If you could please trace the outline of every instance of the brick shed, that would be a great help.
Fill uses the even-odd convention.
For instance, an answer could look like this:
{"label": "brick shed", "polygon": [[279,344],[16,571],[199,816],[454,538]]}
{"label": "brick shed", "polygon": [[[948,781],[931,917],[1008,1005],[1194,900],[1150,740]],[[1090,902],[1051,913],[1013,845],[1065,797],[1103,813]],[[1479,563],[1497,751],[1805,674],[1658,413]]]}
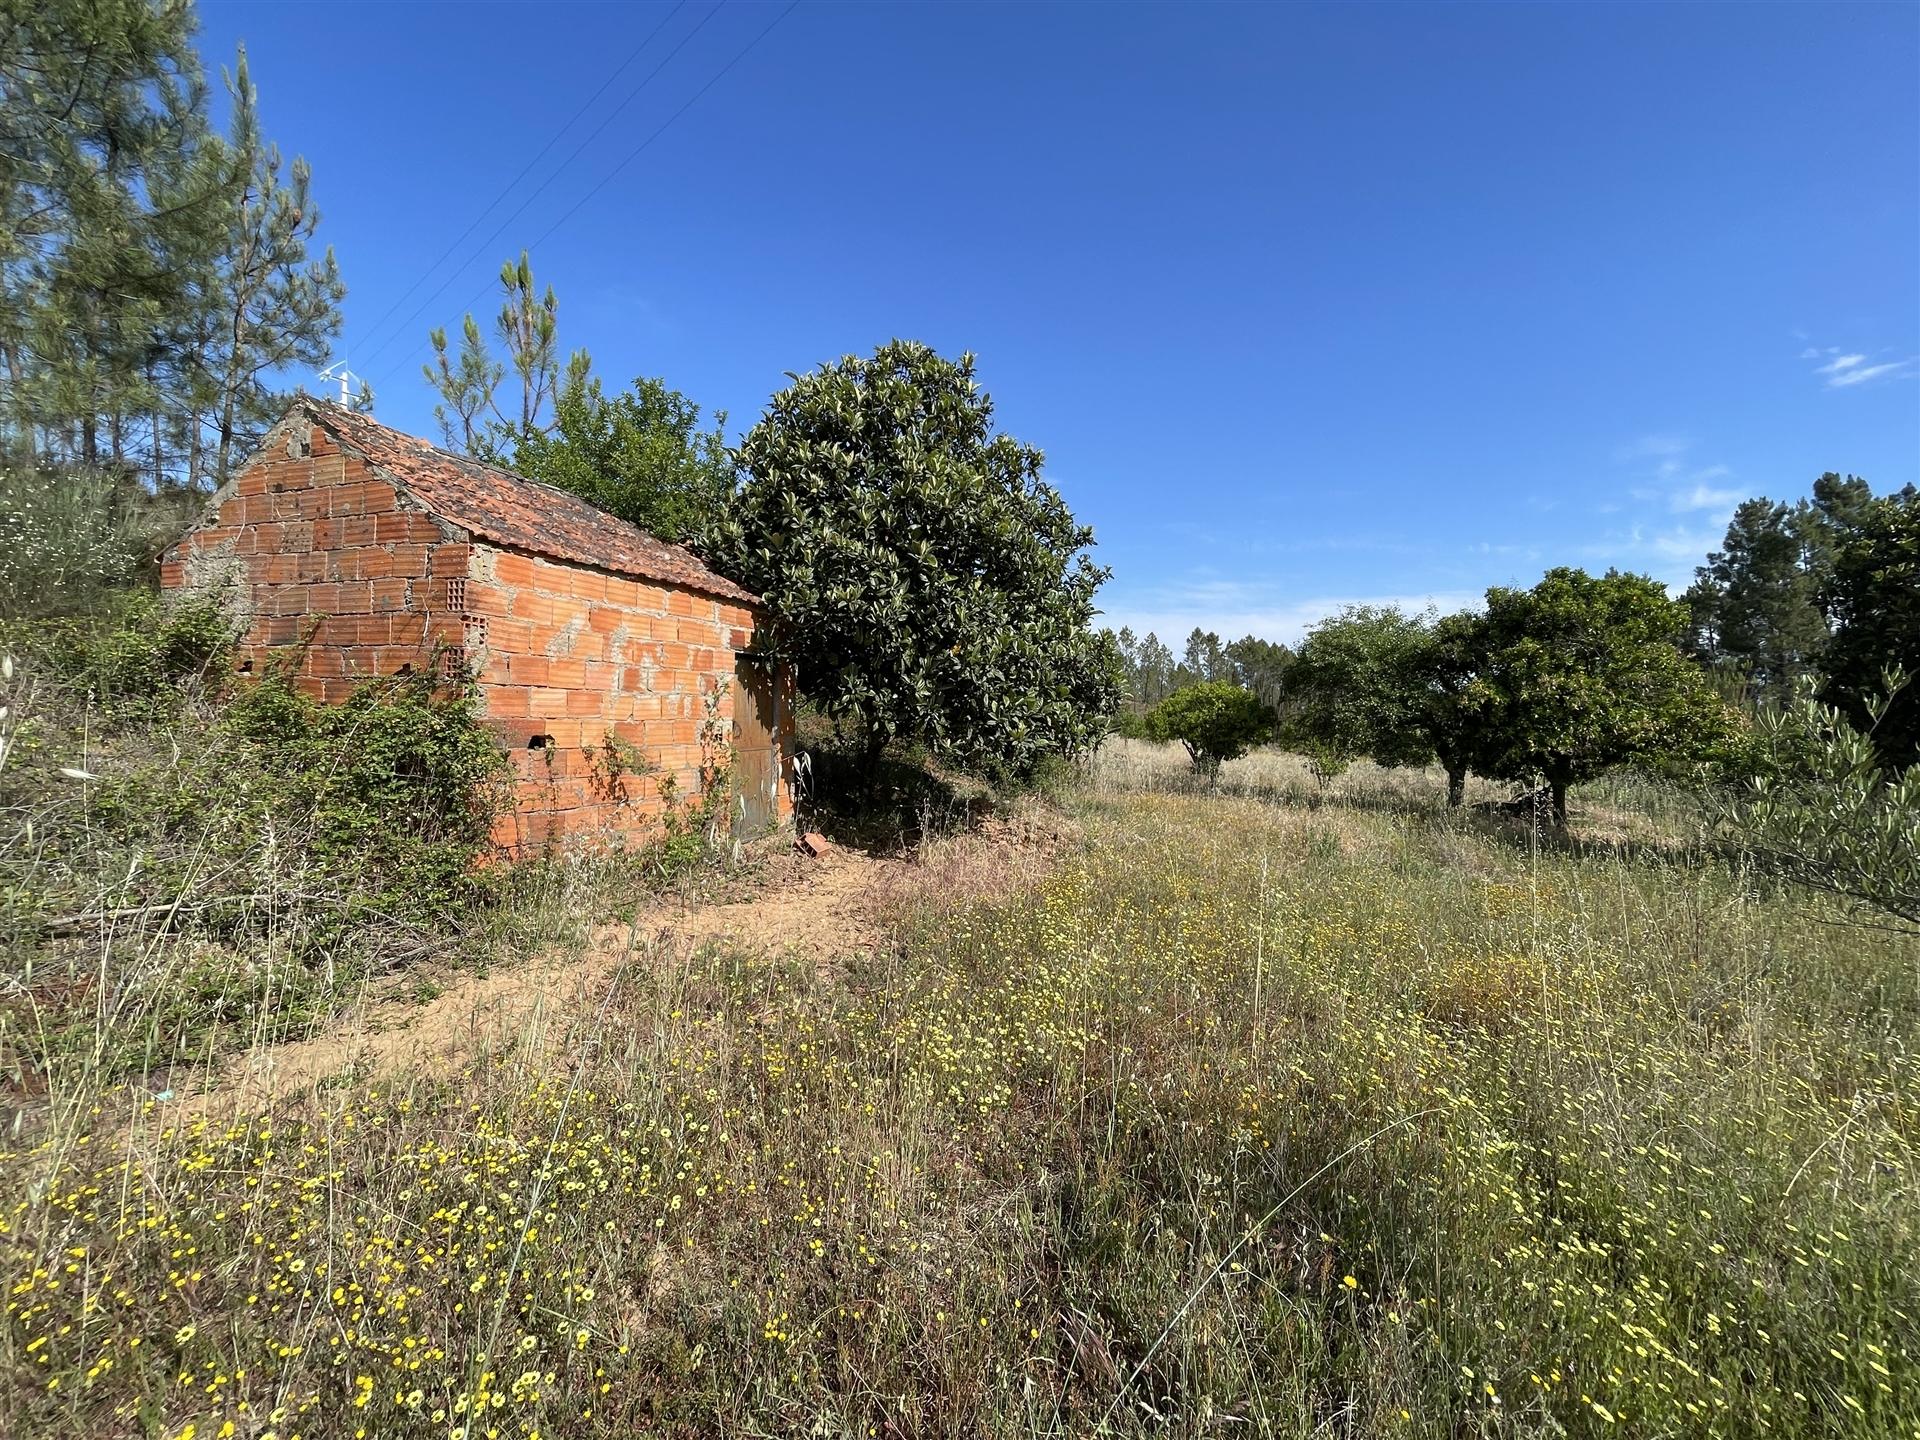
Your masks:
{"label": "brick shed", "polygon": [[[735,829],[748,834],[791,817],[792,683],[754,650],[760,603],[680,546],[668,544],[568,493],[445,451],[331,403],[302,398],[270,433],[262,449],[212,498],[205,517],[162,555],[162,583],[169,588],[232,585],[250,616],[238,662],[255,672],[276,651],[295,646],[299,686],[324,700],[344,699],[358,679],[439,663],[466,665],[478,680],[486,714],[512,756],[517,780],[516,806],[495,827],[498,844],[519,852],[558,841],[642,839],[656,828],[665,776],[681,798],[698,793],[704,766],[735,746]],[[643,758],[649,771],[606,764],[608,736]]]}

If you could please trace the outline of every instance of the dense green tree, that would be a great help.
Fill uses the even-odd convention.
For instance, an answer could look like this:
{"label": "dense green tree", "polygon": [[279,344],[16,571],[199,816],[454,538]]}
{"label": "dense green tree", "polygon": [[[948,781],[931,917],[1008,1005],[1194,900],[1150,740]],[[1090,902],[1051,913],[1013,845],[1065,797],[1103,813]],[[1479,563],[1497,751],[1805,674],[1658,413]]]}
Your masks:
{"label": "dense green tree", "polygon": [[1243,755],[1273,736],[1275,714],[1250,691],[1227,681],[1201,681],[1174,691],[1147,714],[1144,727],[1147,738],[1162,742],[1177,741],[1185,747],[1196,770],[1214,781],[1222,764]]}
{"label": "dense green tree", "polygon": [[1477,669],[1462,708],[1477,730],[1474,768],[1495,778],[1544,782],[1550,791],[1554,823],[1566,826],[1568,788],[1635,761],[1678,762],[1709,757],[1731,733],[1731,717],[1696,663],[1677,647],[1686,626],[1686,607],[1667,597],[1663,586],[1645,577],[1615,572],[1596,578],[1576,569],[1557,568],[1530,590],[1490,589],[1478,641]]}
{"label": "dense green tree", "polygon": [[1283,741],[1323,763],[1340,767],[1363,754],[1387,766],[1426,764],[1434,754],[1423,727],[1417,663],[1429,637],[1425,621],[1391,606],[1350,606],[1309,630],[1286,673]]}
{"label": "dense green tree", "polygon": [[1810,496],[1795,508],[1794,523],[1803,547],[1803,561],[1816,595],[1823,595],[1831,578],[1833,563],[1840,549],[1863,527],[1876,500],[1868,483],[1857,476],[1826,472],[1815,480]]}
{"label": "dense green tree", "polygon": [[1093,596],[1108,574],[1084,555],[1093,538],[1041,476],[1042,453],[994,430],[992,403],[977,381],[972,355],[951,362],[922,344],[894,340],[867,357],[849,356],[799,377],[777,395],[737,452],[745,480],[715,538],[714,557],[725,571],[767,599],[780,652],[795,661],[806,693],[859,740],[871,771],[890,739],[918,739],[965,764],[1024,772],[1046,755],[1074,752],[1098,740],[1120,698],[1120,658],[1112,635],[1093,631]]}
{"label": "dense green tree", "polygon": [[1901,769],[1920,760],[1920,702],[1911,686],[1901,690],[1876,722],[1868,715],[1867,700],[1883,690],[1885,673],[1893,667],[1920,674],[1920,495],[1910,489],[1875,500],[1864,512],[1853,535],[1838,546],[1824,594],[1836,630],[1826,656],[1825,698],[1843,709],[1856,726],[1870,729],[1885,765]]}
{"label": "dense green tree", "polygon": [[1693,622],[1695,652],[1711,664],[1727,671],[1760,699],[1780,700],[1791,694],[1801,676],[1811,673],[1827,640],[1827,624],[1819,606],[1815,579],[1806,562],[1802,527],[1788,506],[1757,497],[1742,504],[1734,513],[1721,550],[1709,556],[1685,598]]}
{"label": "dense green tree", "polygon": [[1486,632],[1480,615],[1460,611],[1433,622],[1411,664],[1415,697],[1410,709],[1427,746],[1448,776],[1448,806],[1457,808],[1464,802],[1465,784],[1482,741],[1479,717],[1472,703],[1473,686],[1483,666]]}
{"label": "dense green tree", "polygon": [[598,378],[570,376],[555,404],[552,429],[534,429],[515,437],[504,460],[518,472],[582,496],[600,508],[669,541],[700,541],[717,521],[732,494],[735,472],[723,432],[725,414],[715,415],[711,430],[700,428],[701,407],[657,378],[637,378],[629,391],[605,397]]}
{"label": "dense green tree", "polygon": [[1277,710],[1282,700],[1285,673],[1293,657],[1287,646],[1248,635],[1227,645],[1225,649],[1233,680],[1256,695],[1270,708]]}

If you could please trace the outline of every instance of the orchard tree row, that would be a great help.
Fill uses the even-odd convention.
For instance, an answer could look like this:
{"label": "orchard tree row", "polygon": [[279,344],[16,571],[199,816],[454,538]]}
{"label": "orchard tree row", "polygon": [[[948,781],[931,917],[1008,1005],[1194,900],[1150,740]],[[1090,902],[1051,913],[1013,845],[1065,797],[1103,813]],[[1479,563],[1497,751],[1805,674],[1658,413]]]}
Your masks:
{"label": "orchard tree row", "polygon": [[[1231,669],[1197,674],[1143,709],[1124,711],[1114,727],[1122,733],[1183,742],[1203,772],[1272,739],[1304,754],[1317,776],[1332,776],[1361,756],[1387,766],[1438,764],[1447,772],[1449,803],[1461,804],[1469,774],[1544,786],[1556,823],[1565,824],[1567,789],[1624,765],[1665,770],[1711,762],[1738,769],[1753,756],[1748,723],[1757,707],[1776,713],[1802,693],[1823,703],[1868,742],[1875,765],[1892,774],[1920,760],[1920,708],[1899,674],[1920,671],[1920,499],[1911,488],[1876,498],[1860,481],[1824,476],[1799,512],[1753,501],[1736,516],[1726,549],[1701,569],[1699,583],[1680,601],[1645,576],[1555,568],[1531,589],[1492,588],[1482,610],[1441,617],[1356,605],[1321,623],[1281,663],[1273,691],[1259,694]],[[1755,526],[1767,515],[1801,535],[1791,565],[1760,564]]]}

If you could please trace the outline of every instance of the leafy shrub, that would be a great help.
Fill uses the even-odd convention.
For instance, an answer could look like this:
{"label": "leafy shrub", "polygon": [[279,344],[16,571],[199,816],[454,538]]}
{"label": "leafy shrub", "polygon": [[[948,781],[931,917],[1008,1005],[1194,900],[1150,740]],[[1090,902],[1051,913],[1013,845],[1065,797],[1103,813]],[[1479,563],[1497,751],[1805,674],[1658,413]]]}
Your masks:
{"label": "leafy shrub", "polygon": [[0,628],[0,643],[32,660],[40,674],[67,693],[71,703],[97,706],[107,723],[129,723],[174,715],[187,695],[209,690],[218,694],[228,678],[228,662],[240,627],[214,594],[181,595],[165,602],[150,591],[136,590],[103,599],[99,607],[88,614],[10,623]]}
{"label": "leafy shrub", "polygon": [[379,894],[404,914],[422,914],[452,900],[469,897],[482,881],[474,866],[487,841],[493,818],[504,799],[506,761],[496,739],[481,721],[476,688],[470,679],[449,680],[428,670],[368,679],[342,704],[326,705],[300,692],[285,669],[275,669],[257,683],[239,690],[223,718],[223,731],[249,743],[268,773],[281,779],[273,808],[301,818],[312,855],[324,871],[373,878]]}
{"label": "leafy shrub", "polygon": [[1148,737],[1162,741],[1177,740],[1186,748],[1196,770],[1212,779],[1223,762],[1242,756],[1274,735],[1275,713],[1250,691],[1228,682],[1205,682],[1180,689],[1159,703],[1147,717]]}
{"label": "leafy shrub", "polygon": [[0,461],[0,616],[17,617],[83,612],[95,606],[104,594],[138,584],[149,569],[159,536],[174,527],[183,496],[154,497],[126,478],[37,462]]}
{"label": "leafy shrub", "polygon": [[[1763,711],[1755,724],[1748,764],[1752,773],[1741,779],[1721,814],[1745,851],[1766,870],[1920,930],[1920,763],[1899,771],[1880,765],[1872,731],[1857,730],[1838,708],[1817,701],[1808,684],[1782,709]],[[1905,678],[1894,674],[1881,695],[1864,703],[1870,723],[1882,722],[1904,690]]]}
{"label": "leafy shrub", "polygon": [[89,625],[62,620],[14,630],[13,639],[30,641],[0,694],[0,814],[0,971],[14,982],[0,1005],[0,1063],[30,1070],[81,1062],[112,1072],[204,1057],[236,1040],[280,1035],[325,1015],[345,985],[456,941],[474,904],[491,898],[499,873],[481,864],[507,761],[479,716],[472,685],[422,673],[370,680],[337,707],[304,696],[284,666],[253,682],[225,682],[231,632],[203,602],[137,601]]}

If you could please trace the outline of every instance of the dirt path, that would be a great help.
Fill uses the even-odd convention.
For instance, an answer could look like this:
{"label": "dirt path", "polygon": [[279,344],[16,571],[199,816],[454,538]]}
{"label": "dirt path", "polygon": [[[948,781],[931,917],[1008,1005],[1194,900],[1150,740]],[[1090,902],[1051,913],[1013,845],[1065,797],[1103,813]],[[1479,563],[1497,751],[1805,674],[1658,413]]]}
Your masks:
{"label": "dirt path", "polygon": [[600,1004],[612,975],[635,954],[724,942],[758,955],[800,954],[827,972],[845,956],[891,943],[889,921],[914,901],[936,895],[946,902],[964,904],[1034,883],[1071,831],[1051,814],[940,841],[912,857],[878,857],[836,847],[816,861],[795,855],[776,858],[751,898],[725,903],[656,905],[628,924],[595,928],[584,948],[549,952],[485,973],[454,972],[438,995],[423,1002],[409,994],[372,995],[316,1037],[255,1048],[228,1061],[205,1091],[177,1102],[183,1114],[227,1114],[256,1109],[299,1092],[404,1072],[424,1076],[449,1074],[474,1053],[517,1046],[537,1054],[548,1049],[574,1018]]}

